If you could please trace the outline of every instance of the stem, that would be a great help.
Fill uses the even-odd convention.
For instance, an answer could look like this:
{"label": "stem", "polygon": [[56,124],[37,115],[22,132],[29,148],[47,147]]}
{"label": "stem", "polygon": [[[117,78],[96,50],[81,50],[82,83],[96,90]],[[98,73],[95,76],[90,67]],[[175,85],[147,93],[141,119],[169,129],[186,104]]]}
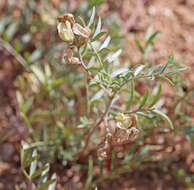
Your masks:
{"label": "stem", "polygon": [[[82,58],[81,52],[79,47],[78,49],[78,56],[82,66],[87,73],[90,77],[94,78],[94,77],[90,71],[88,71],[87,67],[84,62]],[[111,96],[111,93],[101,84],[99,84],[100,86],[104,91],[106,93],[110,96]],[[88,85],[85,87],[88,88]],[[94,49],[93,49],[94,51],[96,50]],[[99,58],[101,61],[100,57]],[[87,78],[88,80],[88,75]]]}
{"label": "stem", "polygon": [[31,70],[28,64],[22,56],[10,45],[11,44],[7,42],[0,38],[0,45],[6,49],[10,54],[14,56],[17,61],[23,66],[24,66],[24,67],[27,71],[31,71]]}
{"label": "stem", "polygon": [[81,52],[79,47],[78,49],[78,56],[82,66],[89,76],[90,75],[92,74],[88,71],[87,67],[84,62],[82,58]]}
{"label": "stem", "polygon": [[88,134],[85,141],[85,144],[82,150],[76,155],[75,156],[74,160],[77,160],[84,154],[88,147],[89,141],[91,137],[95,131],[104,120],[104,119],[109,112],[111,108],[112,102],[115,96],[115,93],[111,98],[106,109],[104,113],[99,120],[95,125],[93,128]]}
{"label": "stem", "polygon": [[94,52],[95,53],[98,60],[102,68],[103,68],[103,63],[98,53],[92,44],[91,40],[90,42],[89,40],[89,44],[91,48]]}

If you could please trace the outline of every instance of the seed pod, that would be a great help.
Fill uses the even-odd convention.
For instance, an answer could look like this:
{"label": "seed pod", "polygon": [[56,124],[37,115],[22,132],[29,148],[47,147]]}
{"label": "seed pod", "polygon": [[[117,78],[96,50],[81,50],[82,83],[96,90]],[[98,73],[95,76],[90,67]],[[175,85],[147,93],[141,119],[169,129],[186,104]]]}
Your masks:
{"label": "seed pod", "polygon": [[85,43],[87,42],[91,34],[91,30],[87,27],[82,27],[80,24],[76,23],[73,25],[73,32],[75,35],[75,44],[79,47],[80,47]]}
{"label": "seed pod", "polygon": [[63,22],[64,24],[67,20],[68,21],[72,24],[71,25],[72,28],[75,22],[74,16],[70,13],[66,13],[68,14],[64,14],[63,16],[58,16],[57,18],[58,22]]}
{"label": "seed pod", "polygon": [[81,64],[80,60],[76,57],[73,57],[73,52],[71,48],[67,48],[66,51],[64,58],[67,63],[70,64]]}
{"label": "seed pod", "polygon": [[72,30],[71,25],[69,21],[64,22],[66,23],[60,22],[57,27],[59,36],[64,42],[71,43],[74,41],[74,35]]}

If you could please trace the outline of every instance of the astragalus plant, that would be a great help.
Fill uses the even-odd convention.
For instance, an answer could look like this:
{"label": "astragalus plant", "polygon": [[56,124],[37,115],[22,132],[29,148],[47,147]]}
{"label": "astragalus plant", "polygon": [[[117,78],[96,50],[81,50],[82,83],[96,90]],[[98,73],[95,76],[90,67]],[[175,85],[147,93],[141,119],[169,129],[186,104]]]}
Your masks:
{"label": "astragalus plant", "polygon": [[[134,166],[146,160],[152,159],[152,156],[143,157],[149,150],[149,145],[144,142],[145,138],[153,128],[161,127],[160,119],[165,121],[162,125],[168,124],[169,127],[164,127],[165,132],[171,132],[174,128],[173,124],[169,118],[163,111],[159,100],[162,89],[162,85],[165,81],[170,85],[174,86],[171,76],[186,69],[174,60],[174,56],[170,55],[166,63],[156,64],[147,61],[147,56],[159,32],[153,32],[149,27],[146,37],[145,47],[135,38],[136,43],[143,56],[141,64],[133,66],[127,61],[122,59],[122,49],[115,50],[111,45],[111,37],[108,32],[102,31],[102,21],[100,16],[95,24],[95,8],[93,8],[91,16],[87,23],[80,17],[76,18],[71,14],[65,14],[57,18],[57,29],[59,37],[64,43],[65,47],[63,60],[65,63],[60,67],[60,71],[46,63],[43,68],[37,65],[31,65],[31,73],[21,76],[17,84],[23,84],[25,90],[25,80],[31,85],[30,98],[25,95],[24,91],[18,92],[18,99],[20,104],[21,114],[25,123],[29,129],[28,143],[37,148],[42,154],[47,156],[42,157],[48,161],[55,159],[60,160],[64,165],[69,164],[78,164],[80,160],[87,158],[89,160],[88,171],[88,177],[85,188],[89,188],[91,184],[95,185],[104,179],[113,177],[118,174],[129,170],[132,163],[128,164],[135,152]],[[93,182],[92,168],[98,157],[100,171],[97,179]],[[110,171],[110,175],[103,175],[103,168]],[[140,93],[139,86],[143,82],[143,93]],[[141,146],[141,150],[135,149]],[[34,111],[32,108],[34,104]],[[117,164],[117,171],[115,168]]]}

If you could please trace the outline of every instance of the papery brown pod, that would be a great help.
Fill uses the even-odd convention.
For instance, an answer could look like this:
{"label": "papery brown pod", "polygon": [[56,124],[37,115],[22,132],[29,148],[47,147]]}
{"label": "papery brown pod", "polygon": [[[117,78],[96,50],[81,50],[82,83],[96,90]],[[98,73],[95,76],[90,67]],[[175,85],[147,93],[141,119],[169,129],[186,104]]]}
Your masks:
{"label": "papery brown pod", "polygon": [[67,63],[70,64],[81,64],[80,60],[76,57],[73,57],[73,52],[71,48],[67,48],[66,51],[64,58]]}
{"label": "papery brown pod", "polygon": [[68,21],[72,24],[71,25],[72,28],[75,22],[74,16],[70,13],[67,13],[62,16],[58,16],[57,18],[58,22],[63,22],[64,24],[67,20]]}
{"label": "papery brown pod", "polygon": [[80,24],[76,23],[73,25],[73,32],[75,35],[75,44],[79,47],[80,47],[85,43],[87,42],[91,34],[91,30],[87,27],[82,27]]}

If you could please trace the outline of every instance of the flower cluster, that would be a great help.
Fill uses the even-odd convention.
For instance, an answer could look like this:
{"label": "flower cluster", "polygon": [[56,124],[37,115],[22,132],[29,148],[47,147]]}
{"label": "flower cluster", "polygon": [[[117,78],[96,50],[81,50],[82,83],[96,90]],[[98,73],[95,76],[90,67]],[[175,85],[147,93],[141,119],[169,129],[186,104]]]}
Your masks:
{"label": "flower cluster", "polygon": [[[57,28],[59,36],[62,40],[70,45],[74,45],[79,48],[85,44],[88,41],[91,34],[91,30],[87,27],[84,27],[77,23],[75,23],[75,20],[73,15],[68,13],[62,16],[60,16],[57,18],[58,22]],[[73,56],[73,51],[71,47],[69,45],[66,51],[65,61],[69,64],[80,64],[80,60],[78,58],[74,57]]]}

